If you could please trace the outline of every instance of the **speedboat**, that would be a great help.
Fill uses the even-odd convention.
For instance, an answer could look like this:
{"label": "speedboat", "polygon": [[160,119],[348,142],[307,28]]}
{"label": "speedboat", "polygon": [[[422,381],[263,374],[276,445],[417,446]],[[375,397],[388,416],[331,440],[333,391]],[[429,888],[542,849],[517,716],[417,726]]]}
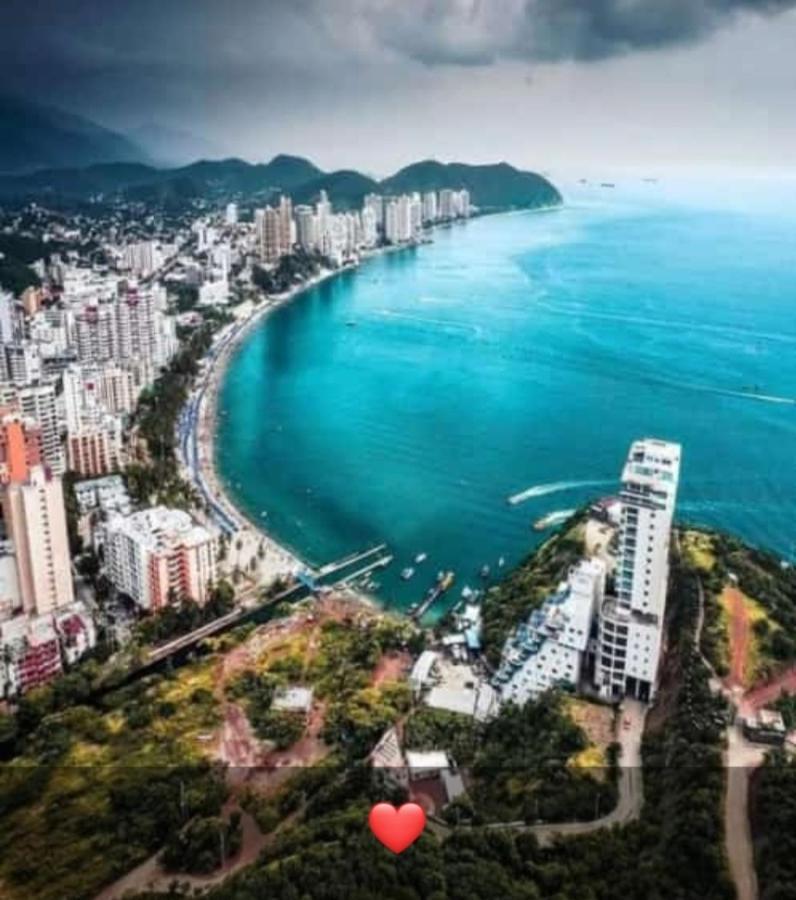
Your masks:
{"label": "speedboat", "polygon": [[422,553],[417,554],[414,560],[415,564],[419,564],[423,562],[427,559],[427,554],[424,552],[420,552]]}
{"label": "speedboat", "polygon": [[482,578],[486,578],[488,577],[490,573],[490,569],[489,565],[486,564],[481,567],[480,573]]}
{"label": "speedboat", "polygon": [[414,568],[410,567],[406,567],[400,572],[402,580],[407,580],[411,579],[415,572]]}

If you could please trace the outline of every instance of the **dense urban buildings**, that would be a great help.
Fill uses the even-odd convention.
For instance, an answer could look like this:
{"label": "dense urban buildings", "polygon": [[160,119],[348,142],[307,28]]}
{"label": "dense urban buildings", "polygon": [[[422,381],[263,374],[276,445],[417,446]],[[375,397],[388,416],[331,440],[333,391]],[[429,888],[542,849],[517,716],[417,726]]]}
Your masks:
{"label": "dense urban buildings", "polygon": [[256,270],[274,271],[287,256],[305,254],[327,269],[349,264],[382,246],[408,245],[425,240],[425,228],[468,217],[473,211],[467,189],[385,196],[367,194],[360,209],[336,209],[324,190],[310,203],[297,204],[285,193],[254,209],[229,199],[216,211],[204,210],[170,219],[133,204],[128,214],[123,202],[98,218],[52,214],[34,204],[24,212],[25,240],[39,241],[43,255],[30,265],[38,283],[13,294],[0,289],[0,507],[3,513],[0,546],[0,696],[24,690],[53,676],[97,641],[95,621],[78,595],[68,537],[66,491],[73,492],[73,529],[84,550],[95,554],[116,595],[149,613],[184,597],[204,604],[218,578],[218,532],[230,526],[204,514],[133,502],[120,475],[147,458],[148,450],[131,425],[140,396],[149,391],[179,351],[178,326],[190,330],[207,319],[231,318],[225,308],[253,292]]}

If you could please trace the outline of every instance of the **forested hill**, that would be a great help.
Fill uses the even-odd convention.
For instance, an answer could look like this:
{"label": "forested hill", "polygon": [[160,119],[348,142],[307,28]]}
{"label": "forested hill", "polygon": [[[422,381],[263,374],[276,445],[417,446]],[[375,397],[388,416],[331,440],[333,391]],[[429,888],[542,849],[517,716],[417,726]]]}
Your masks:
{"label": "forested hill", "polygon": [[32,198],[64,201],[119,197],[133,200],[182,201],[191,199],[231,197],[268,200],[281,192],[290,194],[296,202],[313,203],[324,189],[336,208],[359,208],[366,193],[392,194],[445,189],[468,189],[474,205],[489,211],[516,208],[539,208],[561,204],[561,194],[547,179],[536,173],[519,170],[504,162],[492,165],[446,164],[430,160],[413,163],[381,182],[354,170],[324,172],[308,160],[296,156],[278,155],[268,163],[252,164],[236,158],[200,162],[177,168],[158,168],[138,163],[104,163],[85,167],[44,169],[26,174],[0,176],[0,201]]}

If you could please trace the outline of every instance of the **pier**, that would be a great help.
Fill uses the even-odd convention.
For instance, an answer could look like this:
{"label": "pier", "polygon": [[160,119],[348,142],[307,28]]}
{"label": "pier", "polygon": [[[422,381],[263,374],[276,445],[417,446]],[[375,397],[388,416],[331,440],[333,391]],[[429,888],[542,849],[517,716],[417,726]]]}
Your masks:
{"label": "pier", "polygon": [[415,621],[419,621],[437,600],[446,593],[450,585],[444,579],[429,590],[426,597],[417,609],[411,614],[411,618]]}

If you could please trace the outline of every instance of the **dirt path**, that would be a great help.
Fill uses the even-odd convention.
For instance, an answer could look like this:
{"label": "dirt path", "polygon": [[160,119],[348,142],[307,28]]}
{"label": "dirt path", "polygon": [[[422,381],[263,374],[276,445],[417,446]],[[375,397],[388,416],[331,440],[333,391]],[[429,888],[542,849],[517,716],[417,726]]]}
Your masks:
{"label": "dirt path", "polygon": [[[244,867],[252,864],[257,858],[268,840],[267,836],[262,834],[253,818],[247,813],[241,811],[242,841],[240,852],[223,867],[206,876],[190,875],[166,872],[161,866],[158,860],[158,854],[154,854],[144,862],[98,894],[94,900],[121,900],[127,892],[137,893],[145,891],[168,891],[172,883],[177,882],[187,885],[192,889],[203,889],[217,884]],[[225,808],[224,815],[226,819],[232,811],[238,809],[237,804],[230,802]]]}
{"label": "dirt path", "polygon": [[749,691],[744,698],[744,708],[753,711],[766,706],[777,700],[782,693],[796,694],[796,665],[781,673],[772,680]]}
{"label": "dirt path", "polygon": [[377,665],[372,677],[371,684],[373,687],[377,687],[386,682],[399,680],[411,666],[412,662],[411,654],[405,651],[393,651],[383,655]]}
{"label": "dirt path", "polygon": [[729,681],[729,687],[744,687],[746,683],[746,668],[751,637],[749,616],[743,595],[737,588],[727,587],[724,592],[728,602],[730,621],[730,651],[731,655]]}

